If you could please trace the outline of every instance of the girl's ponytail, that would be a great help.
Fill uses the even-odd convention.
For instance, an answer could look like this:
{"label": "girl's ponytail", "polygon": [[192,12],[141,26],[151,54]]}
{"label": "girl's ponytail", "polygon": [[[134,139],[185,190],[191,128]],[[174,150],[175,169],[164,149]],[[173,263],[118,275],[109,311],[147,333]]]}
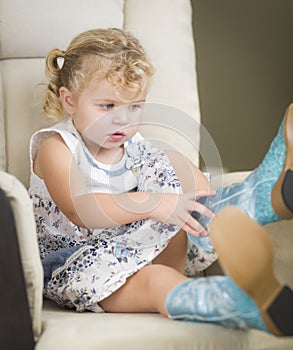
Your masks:
{"label": "girl's ponytail", "polygon": [[46,96],[43,105],[43,111],[46,116],[51,117],[58,119],[62,119],[64,111],[63,110],[62,104],[59,97],[59,88],[61,87],[60,80],[60,72],[63,66],[59,65],[59,59],[64,59],[64,52],[58,49],[54,49],[49,52],[46,58],[46,74],[49,80],[46,91]]}

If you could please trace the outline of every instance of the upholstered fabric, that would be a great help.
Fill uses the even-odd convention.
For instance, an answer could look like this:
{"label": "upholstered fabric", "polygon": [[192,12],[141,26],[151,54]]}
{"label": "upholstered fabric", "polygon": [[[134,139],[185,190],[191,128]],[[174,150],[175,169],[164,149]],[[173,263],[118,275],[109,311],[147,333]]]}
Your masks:
{"label": "upholstered fabric", "polygon": [[198,165],[199,131],[200,115],[196,73],[195,47],[193,38],[191,5],[189,1],[152,0],[148,1],[126,0],[125,5],[125,13],[124,28],[134,33],[140,40],[153,61],[156,71],[148,97],[148,101],[154,104],[149,108],[150,112],[145,117],[146,127],[142,128],[144,136],[153,140],[162,142],[166,148],[175,148],[191,159],[194,163]]}
{"label": "upholstered fabric", "polygon": [[6,150],[7,160],[7,166],[6,170],[14,175],[26,185],[28,184],[29,174],[29,139],[33,131],[49,123],[46,119],[40,117],[40,99],[37,97],[40,96],[40,88],[37,88],[37,84],[44,81],[44,59],[34,58],[32,59],[10,59],[2,61],[2,75],[4,95],[5,115]]}
{"label": "upholstered fabric", "polygon": [[0,9],[0,39],[1,43],[0,52],[0,56],[5,59],[20,58],[36,58],[46,56],[49,50],[58,47],[62,49],[66,47],[74,36],[86,30],[98,27],[122,27],[123,23],[123,14],[124,0],[110,0],[106,1],[86,0],[82,1],[78,0],[63,0],[62,3],[57,0],[44,1],[34,0],[29,0],[25,4],[20,0],[8,1],[10,0],[1,0]]}
{"label": "upholstered fabric", "polygon": [[107,314],[99,315],[91,313],[77,314],[71,311],[61,310],[50,302],[46,302],[43,317],[43,323],[45,331],[36,347],[36,350],[50,350],[54,349],[71,350],[89,349],[94,350],[115,350],[119,349],[132,350],[244,350],[292,350],[292,339],[279,338],[257,330],[251,330],[247,332],[239,330],[233,330],[210,324],[196,324],[187,322],[170,320],[157,314]]}

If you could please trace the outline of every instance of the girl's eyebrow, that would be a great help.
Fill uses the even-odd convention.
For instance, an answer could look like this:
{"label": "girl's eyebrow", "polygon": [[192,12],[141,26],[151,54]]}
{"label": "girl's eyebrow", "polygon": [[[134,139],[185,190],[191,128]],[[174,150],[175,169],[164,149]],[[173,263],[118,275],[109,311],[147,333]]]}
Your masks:
{"label": "girl's eyebrow", "polygon": [[98,98],[93,100],[96,102],[101,102],[106,103],[104,102],[111,103],[117,103],[118,101],[107,98]]}
{"label": "girl's eyebrow", "polygon": [[[97,98],[99,99],[94,99],[95,102],[102,103],[110,103],[108,104],[113,103],[111,104],[117,103],[121,103],[121,101],[119,101],[107,98]],[[131,104],[140,103],[144,103],[145,101],[145,99],[141,99],[143,100],[138,100],[126,102],[125,104]]]}

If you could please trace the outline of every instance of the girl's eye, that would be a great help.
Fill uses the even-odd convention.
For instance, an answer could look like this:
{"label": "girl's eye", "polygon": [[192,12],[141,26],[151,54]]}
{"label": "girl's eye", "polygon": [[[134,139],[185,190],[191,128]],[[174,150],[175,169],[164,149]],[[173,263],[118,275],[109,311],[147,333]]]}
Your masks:
{"label": "girl's eye", "polygon": [[134,112],[139,110],[142,109],[142,105],[138,104],[133,104],[128,106],[130,112]]}
{"label": "girl's eye", "polygon": [[114,108],[114,104],[110,103],[112,104],[102,104],[98,106],[104,110],[104,111],[108,111]]}

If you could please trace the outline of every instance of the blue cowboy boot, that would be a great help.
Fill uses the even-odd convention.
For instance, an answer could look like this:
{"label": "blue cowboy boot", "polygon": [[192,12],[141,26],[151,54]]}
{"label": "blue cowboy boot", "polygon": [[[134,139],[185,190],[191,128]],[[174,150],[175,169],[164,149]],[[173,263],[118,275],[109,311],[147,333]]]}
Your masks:
{"label": "blue cowboy boot", "polygon": [[[252,328],[277,335],[293,335],[293,315],[292,311],[293,301],[293,293],[291,289],[286,286],[281,289],[276,297],[265,311],[261,311],[256,303],[249,294],[242,289],[228,276],[210,276],[190,279],[178,285],[170,291],[166,298],[165,307],[169,318],[179,320],[202,323],[211,323],[231,328],[248,329]],[[265,319],[269,320],[267,325]]]}
{"label": "blue cowboy boot", "polygon": [[217,215],[210,228],[212,238],[219,256],[221,265],[228,275],[224,276],[215,276],[189,279],[173,288],[166,297],[165,306],[169,318],[194,322],[212,323],[232,328],[240,328],[245,329],[254,328],[277,335],[293,335],[293,291],[285,286],[281,286],[275,276],[273,266],[273,249],[272,244],[263,227],[259,225],[236,207],[227,207]]}
{"label": "blue cowboy boot", "polygon": [[260,312],[257,306],[250,296],[242,290],[227,276],[212,276],[208,277],[192,278],[178,285],[170,291],[166,298],[165,307],[168,313],[168,317],[172,319],[196,322],[214,323],[231,328],[240,328],[242,329],[255,328],[268,332],[268,330],[263,320]]}
{"label": "blue cowboy boot", "polygon": [[[229,205],[236,206],[244,211],[254,220],[263,225],[283,219],[289,219],[293,217],[293,104],[291,104],[287,110],[278,132],[261,164],[241,183],[228,186],[221,189],[217,190],[216,195],[212,197],[204,197],[198,200],[216,214],[220,210]],[[196,237],[188,234],[190,240],[197,246],[209,251],[213,251],[213,246],[209,236],[202,236]],[[196,212],[192,212],[192,216],[196,218],[205,228],[209,227],[210,221],[207,217]]]}

